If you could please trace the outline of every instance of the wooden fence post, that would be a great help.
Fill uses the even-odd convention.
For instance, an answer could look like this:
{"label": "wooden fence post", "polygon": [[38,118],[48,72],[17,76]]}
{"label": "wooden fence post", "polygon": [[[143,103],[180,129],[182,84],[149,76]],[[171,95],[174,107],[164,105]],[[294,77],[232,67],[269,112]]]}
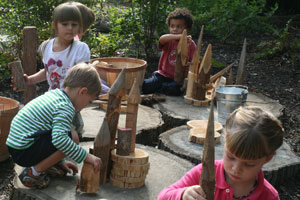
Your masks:
{"label": "wooden fence post", "polygon": [[[37,69],[36,61],[37,51],[37,30],[35,26],[25,26],[23,30],[23,46],[22,61],[22,65],[24,69],[24,73],[28,75],[32,75],[32,74],[36,73]],[[35,84],[31,86],[27,86],[24,93],[24,104],[28,103],[29,101],[33,99],[37,96],[36,88]]]}

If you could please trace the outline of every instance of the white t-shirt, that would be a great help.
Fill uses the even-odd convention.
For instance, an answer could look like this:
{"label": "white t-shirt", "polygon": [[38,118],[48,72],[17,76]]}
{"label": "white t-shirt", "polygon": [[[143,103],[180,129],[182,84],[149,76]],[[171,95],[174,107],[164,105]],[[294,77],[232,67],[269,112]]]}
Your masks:
{"label": "white t-shirt", "polygon": [[43,63],[45,67],[46,73],[47,81],[49,85],[49,90],[58,88],[62,88],[63,82],[64,79],[68,70],[75,65],[82,62],[89,62],[90,58],[90,51],[88,46],[86,43],[76,40],[73,41],[72,47],[70,53],[69,52],[71,45],[62,51],[56,52],[53,51],[53,46],[55,38],[54,38],[49,41],[44,49],[43,54]]}

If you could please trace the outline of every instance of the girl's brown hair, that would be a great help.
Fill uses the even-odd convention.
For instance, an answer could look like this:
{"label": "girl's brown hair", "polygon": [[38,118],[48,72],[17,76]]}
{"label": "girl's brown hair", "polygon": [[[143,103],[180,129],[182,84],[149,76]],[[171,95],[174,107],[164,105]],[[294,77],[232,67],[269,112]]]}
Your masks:
{"label": "girl's brown hair", "polygon": [[226,147],[229,152],[233,154],[237,157],[243,159],[249,160],[253,160],[261,158],[272,154],[282,145],[283,141],[283,133],[284,131],[280,122],[275,116],[270,113],[263,111],[261,108],[253,106],[249,106],[247,107],[241,107],[235,110],[229,117],[226,122],[225,129]]}

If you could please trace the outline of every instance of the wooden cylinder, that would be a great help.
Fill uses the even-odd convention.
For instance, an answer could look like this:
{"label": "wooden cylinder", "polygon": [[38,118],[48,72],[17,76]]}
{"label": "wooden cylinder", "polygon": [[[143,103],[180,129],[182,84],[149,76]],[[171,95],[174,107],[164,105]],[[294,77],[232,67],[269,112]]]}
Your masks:
{"label": "wooden cylinder", "polygon": [[115,186],[117,187],[124,188],[137,188],[143,186],[150,167],[149,158],[149,154],[144,151],[140,149],[135,149],[135,151],[131,153],[127,156],[120,156],[116,154],[116,150],[112,150],[111,155],[112,155],[113,167],[110,176],[110,183]]}
{"label": "wooden cylinder", "polygon": [[117,148],[116,154],[122,156],[127,156],[129,155],[131,151],[130,146],[131,148],[131,135],[132,129],[130,128],[118,128]]}
{"label": "wooden cylinder", "polygon": [[8,64],[8,67],[11,69],[13,78],[13,85],[14,85],[13,89],[18,92],[20,91],[24,91],[26,87],[24,77],[24,72],[22,66],[21,61],[16,61]]}
{"label": "wooden cylinder", "polygon": [[79,186],[80,191],[88,193],[95,193],[98,191],[99,187],[99,183],[100,171],[96,172],[95,173],[94,168],[92,164],[84,162],[80,177]]}
{"label": "wooden cylinder", "polygon": [[[22,64],[24,67],[24,73],[28,75],[36,74],[37,70],[36,60],[37,52],[37,31],[36,27],[32,26],[25,26],[23,30],[23,49],[22,60]],[[24,94],[24,102],[25,104],[36,97],[37,95],[36,87],[35,85],[31,85],[31,86],[26,87]]]}
{"label": "wooden cylinder", "polygon": [[195,76],[193,72],[191,71],[189,71],[188,74],[188,79],[186,93],[186,97],[191,98],[192,96],[193,87],[194,81],[194,76]]}

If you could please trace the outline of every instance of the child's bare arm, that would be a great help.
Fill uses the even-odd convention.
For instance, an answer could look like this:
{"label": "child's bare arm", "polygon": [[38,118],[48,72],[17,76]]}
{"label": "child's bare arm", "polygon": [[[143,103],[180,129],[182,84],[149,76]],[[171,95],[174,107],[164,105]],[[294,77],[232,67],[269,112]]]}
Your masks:
{"label": "child's bare arm", "polygon": [[92,154],[87,154],[87,156],[85,160],[85,162],[89,163],[93,165],[94,169],[95,172],[99,171],[102,165],[102,163],[101,158],[99,158]]}
{"label": "child's bare arm", "polygon": [[182,200],[195,200],[193,199],[201,200],[205,200],[206,198],[206,196],[200,185],[193,185],[195,186],[191,186],[187,188],[184,192],[182,196]]}
{"label": "child's bare arm", "polygon": [[164,44],[165,44],[171,41],[172,40],[179,40],[182,34],[164,34],[166,35],[162,35],[159,40],[159,43]]}
{"label": "child's bare arm", "polygon": [[24,74],[24,77],[26,85],[31,86],[29,85],[33,85],[46,80],[46,73],[45,69],[43,69],[38,72],[34,74],[29,76],[26,74]]}

